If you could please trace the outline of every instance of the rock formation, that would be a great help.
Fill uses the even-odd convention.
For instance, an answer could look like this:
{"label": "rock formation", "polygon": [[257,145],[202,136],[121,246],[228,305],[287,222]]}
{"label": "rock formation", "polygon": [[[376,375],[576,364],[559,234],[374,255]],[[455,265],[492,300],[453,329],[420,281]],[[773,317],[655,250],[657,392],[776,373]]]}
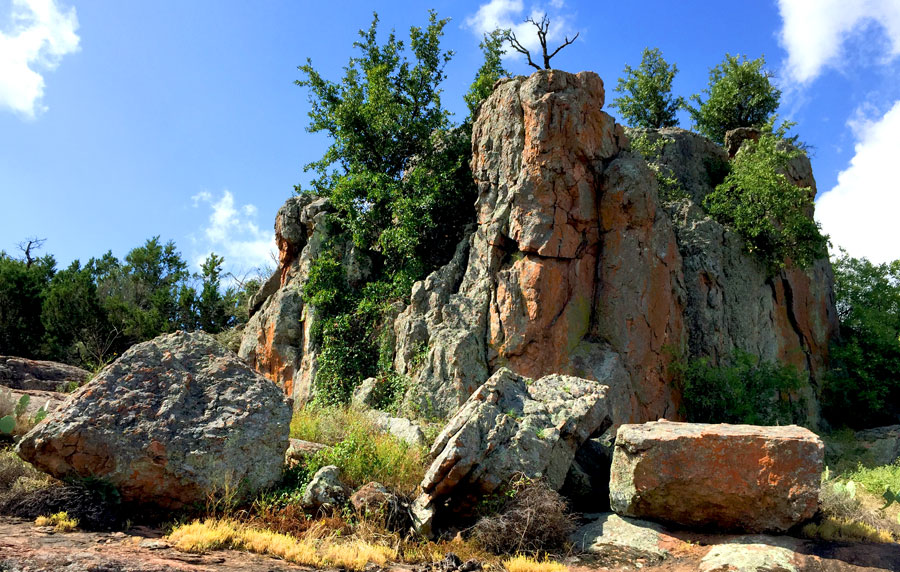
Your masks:
{"label": "rock formation", "polygon": [[[328,216],[333,210],[328,200],[310,195],[301,195],[290,199],[281,207],[276,217],[275,232],[279,256],[279,267],[250,302],[251,317],[243,331],[239,355],[258,371],[281,387],[286,395],[299,405],[309,400],[313,394],[313,385],[317,368],[317,344],[312,334],[317,318],[315,307],[304,302],[303,289],[309,275],[310,265],[319,255],[330,237]],[[352,284],[361,280],[368,272],[369,260],[345,240],[338,245],[346,250],[345,263],[348,279]]]}
{"label": "rock formation", "polygon": [[809,430],[795,426],[765,427],[742,425],[677,423],[663,421],[619,426],[612,464],[609,490],[611,509],[622,515],[663,521],[689,527],[707,527],[718,531],[763,532],[782,532],[812,517],[817,512],[820,482],[824,464],[824,447],[821,440]]}
{"label": "rock formation", "polygon": [[435,440],[431,450],[432,461],[421,484],[422,492],[414,503],[413,512],[418,532],[431,535],[434,518],[449,513],[465,516],[480,498],[499,491],[516,475],[543,479],[549,487],[555,490],[561,487],[577,450],[590,436],[603,430],[611,424],[606,396],[607,388],[595,382],[570,376],[552,375],[533,381],[502,368],[472,395]]}
{"label": "rock formation", "polygon": [[291,411],[279,389],[205,334],[176,332],[133,346],[22,438],[18,446],[19,456],[56,478],[93,477],[104,479],[116,487],[125,501],[150,502],[170,509],[208,500],[208,494],[234,492],[237,498],[274,484],[280,478],[287,444]]}
{"label": "rock formation", "polygon": [[[591,72],[574,74],[553,70],[500,81],[492,96],[483,104],[474,127],[472,167],[479,192],[476,208],[478,228],[448,265],[414,286],[410,304],[395,321],[395,370],[413,377],[406,404],[427,414],[447,416],[456,411],[476,387],[502,366],[534,379],[554,372],[595,380],[609,386],[610,407],[615,424],[678,416],[679,397],[672,384],[671,362],[678,357],[710,356],[714,364],[738,348],[765,359],[787,361],[810,373],[814,385],[822,375],[829,341],[837,328],[830,266],[824,258],[807,270],[787,269],[774,276],[746,250],[740,237],[706,215],[701,200],[714,188],[716,171],[729,158],[723,149],[703,137],[675,128],[646,134],[665,139],[659,162],[670,168],[684,196],[662,198],[657,175],[641,154],[630,151],[626,132],[601,110],[605,95],[601,79]],[[816,191],[808,158],[797,158],[787,174],[798,184]],[[424,366],[414,366],[411,357],[425,351]]]}
{"label": "rock formation", "polygon": [[[532,379],[558,373],[598,381],[610,388],[608,398],[615,424],[678,417],[680,396],[672,383],[672,361],[708,355],[714,365],[740,349],[766,360],[782,360],[810,373],[810,422],[816,421],[815,391],[825,369],[829,342],[837,327],[830,265],[824,258],[805,270],[789,268],[772,276],[761,262],[746,251],[742,238],[706,215],[703,198],[712,191],[729,156],[724,149],[704,137],[679,129],[630,131],[630,135],[659,143],[660,153],[652,168],[644,156],[630,148],[629,134],[603,111],[604,84],[596,74],[542,70],[529,76],[501,80],[480,109],[473,131],[471,168],[480,193],[475,206],[476,227],[448,264],[413,286],[409,304],[393,322],[394,371],[411,379],[403,406],[426,417],[451,417],[492,374],[504,367]],[[311,336],[316,310],[303,301],[302,288],[327,232],[328,201],[305,196],[290,199],[279,212],[275,225],[281,261],[278,271],[254,299],[256,310],[244,333],[240,353],[259,371],[276,382],[299,404],[312,397],[317,350]],[[337,235],[330,246],[344,249],[342,258],[349,282],[364,280],[370,263]],[[800,156],[788,169],[787,177],[816,193],[809,160]],[[680,192],[660,187],[659,167],[672,175]],[[742,131],[728,137],[732,151],[754,133]]]}

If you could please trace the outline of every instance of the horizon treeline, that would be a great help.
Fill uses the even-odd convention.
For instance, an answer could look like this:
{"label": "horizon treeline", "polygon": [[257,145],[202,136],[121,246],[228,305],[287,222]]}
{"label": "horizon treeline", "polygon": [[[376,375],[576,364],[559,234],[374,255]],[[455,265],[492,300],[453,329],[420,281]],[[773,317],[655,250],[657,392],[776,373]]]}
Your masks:
{"label": "horizon treeline", "polygon": [[58,269],[53,255],[34,256],[33,251],[42,241],[29,241],[20,258],[0,250],[0,355],[59,361],[95,370],[111,361],[132,345],[177,330],[203,330],[213,335],[247,321],[247,301],[261,284],[258,277],[226,285],[223,270],[224,258],[213,253],[206,258],[199,273],[192,273],[173,241],[164,243],[156,236],[130,250],[121,261],[110,251],[83,264],[77,259],[64,269]]}

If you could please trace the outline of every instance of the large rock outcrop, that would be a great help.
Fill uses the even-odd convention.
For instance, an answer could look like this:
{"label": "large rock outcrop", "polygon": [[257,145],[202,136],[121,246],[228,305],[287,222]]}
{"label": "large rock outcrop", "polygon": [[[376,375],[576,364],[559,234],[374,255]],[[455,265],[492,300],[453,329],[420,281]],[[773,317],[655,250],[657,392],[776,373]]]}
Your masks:
{"label": "large rock outcrop", "polygon": [[290,198],[279,210],[275,222],[275,233],[279,259],[278,268],[250,302],[251,317],[244,329],[238,354],[260,373],[276,383],[297,407],[313,397],[317,366],[318,344],[313,335],[313,329],[318,319],[316,308],[304,301],[303,290],[308,278],[311,265],[326,247],[344,249],[342,255],[348,280],[352,285],[360,281],[369,271],[370,261],[352,246],[352,242],[331,236],[328,215],[334,211],[328,199],[306,194]]}
{"label": "large rock outcrop", "polygon": [[[702,208],[703,198],[713,189],[729,155],[704,137],[676,129],[633,133],[663,140],[655,167],[631,148],[626,132],[603,111],[604,87],[597,74],[550,71],[500,81],[482,107],[474,126],[472,168],[479,191],[476,207],[477,227],[449,264],[414,286],[410,305],[395,319],[395,370],[413,378],[406,405],[429,415],[451,416],[491,374],[504,367],[533,378],[555,373],[596,380],[608,386],[610,407],[615,424],[678,417],[679,396],[672,384],[671,362],[682,357],[709,356],[714,364],[741,349],[765,359],[786,361],[810,373],[814,388],[824,372],[829,340],[837,329],[830,266],[825,258],[806,270],[789,269],[774,275],[745,249],[740,237],[709,217]],[[796,183],[816,192],[808,158],[798,158],[786,174]],[[660,188],[658,163],[666,167],[682,191],[677,197]],[[813,397],[809,420],[816,419]]]}
{"label": "large rock outcrop", "polygon": [[795,426],[765,427],[742,425],[677,423],[662,421],[635,425],[623,425],[618,429],[610,477],[610,503],[613,510],[621,515],[659,520],[686,526],[748,532],[784,531],[812,517],[817,511],[821,475],[824,467],[824,445],[812,431]]}
{"label": "large rock outcrop", "polygon": [[209,494],[233,492],[239,497],[272,485],[280,478],[288,437],[291,410],[279,389],[206,334],[176,332],[133,346],[22,438],[18,446],[19,456],[56,478],[93,477],[104,479],[116,487],[125,501],[148,502],[171,508],[207,501]]}

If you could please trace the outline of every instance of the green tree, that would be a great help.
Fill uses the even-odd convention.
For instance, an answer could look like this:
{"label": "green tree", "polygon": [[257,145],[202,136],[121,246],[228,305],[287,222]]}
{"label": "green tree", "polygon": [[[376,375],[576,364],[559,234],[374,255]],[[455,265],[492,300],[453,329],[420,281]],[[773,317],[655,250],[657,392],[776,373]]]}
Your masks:
{"label": "green tree", "polygon": [[708,97],[704,102],[698,94],[691,96],[690,100],[696,103],[696,107],[687,106],[698,132],[723,145],[725,132],[740,127],[761,127],[771,120],[779,105],[781,93],[771,82],[772,73],[766,70],[764,57],[748,61],[744,55],[739,57],[726,54],[724,61],[710,70],[708,87],[703,91]]}
{"label": "green tree", "polygon": [[895,423],[900,410],[900,311],[900,259],[890,263],[874,264],[865,258],[857,259],[842,251],[840,256],[833,260],[835,279],[835,299],[840,321],[840,341],[833,345],[831,358],[832,368],[823,391],[823,407],[827,419],[834,424],[843,424],[859,428]]}
{"label": "green tree", "polygon": [[55,260],[49,255],[38,258],[29,257],[27,261],[14,258],[0,250],[0,355],[11,355],[29,358],[40,358],[44,331],[41,319],[41,311],[44,293],[55,272]]}
{"label": "green tree", "polygon": [[663,58],[659,49],[644,48],[641,63],[637,71],[626,64],[624,71],[625,77],[618,79],[616,90],[621,95],[613,100],[611,107],[616,108],[628,124],[634,127],[651,128],[673,127],[678,125],[676,113],[685,103],[682,97],[673,97],[671,90],[672,82],[678,71],[676,64],[669,65]]}
{"label": "green tree", "polygon": [[41,318],[45,331],[45,356],[55,360],[82,364],[92,368],[103,364],[110,359],[117,336],[114,328],[109,322],[102,306],[91,268],[83,267],[77,259],[67,268],[56,273],[47,287],[43,300]]}
{"label": "green tree", "polygon": [[469,122],[474,120],[477,107],[491,94],[496,81],[503,77],[508,77],[510,74],[501,61],[504,53],[504,47],[508,30],[497,29],[485,35],[479,45],[483,55],[483,62],[477,73],[475,78],[464,98],[469,110]]}
{"label": "green tree", "polygon": [[221,280],[224,262],[224,258],[212,252],[202,264],[200,277],[201,287],[196,303],[196,309],[195,314],[199,328],[209,333],[218,333],[236,324],[238,320],[237,316],[238,296],[235,288],[228,288],[223,290]]}
{"label": "green tree", "polygon": [[822,235],[818,225],[811,216],[813,201],[809,189],[795,185],[785,175],[789,163],[804,152],[783,141],[784,129],[772,133],[770,125],[768,131],[763,133],[758,141],[746,140],[732,162],[730,174],[703,200],[707,210],[719,221],[734,228],[745,240],[749,251],[764,260],[773,272],[785,266],[788,259],[797,267],[807,267],[815,260],[827,255],[827,236]]}

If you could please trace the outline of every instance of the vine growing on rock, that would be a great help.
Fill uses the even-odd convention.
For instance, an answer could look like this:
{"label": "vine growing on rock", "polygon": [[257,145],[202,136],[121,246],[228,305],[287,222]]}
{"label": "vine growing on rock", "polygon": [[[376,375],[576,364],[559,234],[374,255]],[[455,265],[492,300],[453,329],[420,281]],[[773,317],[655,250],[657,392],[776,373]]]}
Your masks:
{"label": "vine growing on rock", "polygon": [[488,34],[481,45],[485,59],[465,99],[471,114],[462,124],[454,125],[441,100],[441,85],[446,76],[444,69],[454,53],[440,46],[447,20],[430,11],[427,26],[410,28],[408,46],[392,31],[382,43],[379,38],[377,13],[368,30],[360,30],[356,56],[351,58],[339,83],[325,78],[309,61],[299,67],[303,77],[295,83],[308,89],[311,106],[309,132],[327,134],[332,141],[322,158],[305,166],[315,174],[308,187],[297,185],[294,190],[328,197],[336,210],[331,222],[343,237],[373,261],[371,274],[353,288],[347,283],[344,257],[349,249],[329,248],[314,263],[303,295],[322,317],[315,335],[320,345],[316,381],[318,400],[332,403],[346,401],[356,384],[386,368],[386,359],[379,360],[379,332],[387,326],[390,307],[408,297],[412,284],[449,260],[474,214],[473,205],[477,193],[469,167],[472,122],[481,100],[488,96],[495,81],[507,73],[501,63],[502,33]]}

